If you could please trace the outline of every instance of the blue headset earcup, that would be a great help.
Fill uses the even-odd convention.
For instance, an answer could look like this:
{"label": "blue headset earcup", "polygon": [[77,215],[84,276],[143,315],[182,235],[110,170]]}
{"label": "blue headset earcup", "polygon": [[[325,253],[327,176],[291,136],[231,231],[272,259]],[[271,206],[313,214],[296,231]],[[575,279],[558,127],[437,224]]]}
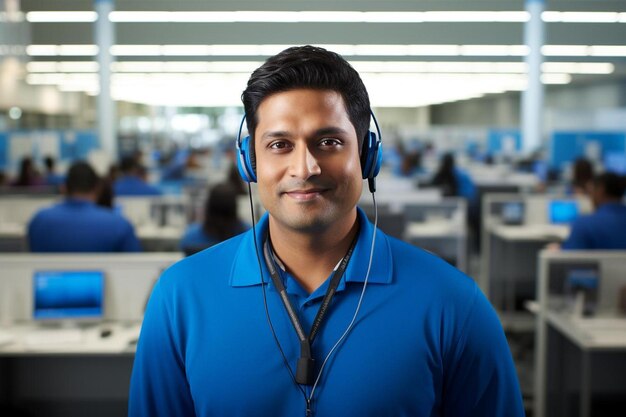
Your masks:
{"label": "blue headset earcup", "polygon": [[245,136],[241,141],[239,145],[237,163],[238,170],[241,177],[245,182],[256,182],[257,180],[255,172],[253,163],[250,156],[250,136]]}
{"label": "blue headset earcup", "polygon": [[377,176],[380,170],[382,161],[382,145],[376,134],[374,132],[368,131],[364,140],[361,156],[362,176],[363,179],[374,178]]}

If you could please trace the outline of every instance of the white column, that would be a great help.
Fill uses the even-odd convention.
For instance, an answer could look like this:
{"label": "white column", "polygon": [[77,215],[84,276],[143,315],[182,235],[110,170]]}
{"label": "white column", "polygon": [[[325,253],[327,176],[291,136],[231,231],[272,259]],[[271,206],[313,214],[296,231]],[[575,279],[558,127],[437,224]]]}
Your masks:
{"label": "white column", "polygon": [[536,149],[542,144],[543,122],[544,87],[541,81],[541,67],[543,60],[541,49],[544,43],[544,24],[541,18],[541,15],[545,8],[545,4],[544,0],[525,0],[525,7],[530,16],[529,21],[525,24],[524,37],[524,43],[528,46],[529,52],[525,59],[528,70],[528,85],[526,89],[522,94],[521,118],[522,130],[522,147],[524,152],[527,153]]}
{"label": "white column", "polygon": [[95,42],[98,48],[98,54],[97,59],[99,66],[99,84],[100,90],[97,99],[97,129],[101,148],[108,153],[112,161],[117,161],[118,157],[117,130],[117,122],[115,106],[111,96],[111,69],[112,57],[110,51],[115,39],[114,25],[109,19],[109,14],[114,8],[114,0],[94,0],[94,6],[97,13],[98,17],[95,23],[94,32]]}

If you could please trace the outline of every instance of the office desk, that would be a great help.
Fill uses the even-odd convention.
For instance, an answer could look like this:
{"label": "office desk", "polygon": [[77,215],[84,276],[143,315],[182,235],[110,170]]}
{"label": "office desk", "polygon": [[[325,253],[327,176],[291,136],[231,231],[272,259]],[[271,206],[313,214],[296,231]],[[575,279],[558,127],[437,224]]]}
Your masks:
{"label": "office desk", "polygon": [[485,283],[485,290],[493,304],[500,314],[503,326],[507,329],[514,327],[520,330],[532,330],[534,326],[534,318],[523,312],[520,303],[524,299],[531,299],[535,297],[536,290],[537,254],[550,242],[559,242],[569,234],[569,226],[565,225],[538,224],[534,225],[514,226],[496,224],[489,226],[487,230],[489,242],[489,257]]}
{"label": "office desk", "polygon": [[408,223],[405,234],[405,239],[412,244],[423,248],[437,254],[445,259],[453,261],[456,267],[463,271],[467,271],[467,235],[464,227],[449,219],[443,219],[439,220],[430,220],[423,222],[412,222]]}
{"label": "office desk", "polygon": [[[0,411],[5,410],[8,415],[22,412],[29,416],[64,417],[93,416],[122,417],[127,415],[128,390],[134,357],[134,345],[129,345],[129,341],[137,337],[140,328],[138,324],[128,325],[111,323],[85,330],[84,342],[73,345],[42,346],[35,348],[24,347],[23,338],[33,329],[33,325],[23,325],[0,329],[4,333],[12,333],[15,337],[15,343],[0,345]],[[112,329],[111,335],[105,338],[99,337],[101,328]]]}
{"label": "office desk", "polygon": [[174,226],[159,226],[155,224],[147,224],[136,228],[136,234],[141,243],[143,251],[148,252],[175,252],[180,251],[179,246],[181,238],[184,233],[184,227]]}
{"label": "office desk", "polygon": [[[530,310],[536,315],[535,342],[535,384],[533,417],[589,416],[623,416],[626,405],[626,317],[619,316],[618,294],[626,284],[626,251],[542,251],[538,258],[537,302],[532,304]],[[597,316],[586,318],[572,315],[572,294],[568,292],[566,283],[571,272],[580,268],[594,268],[598,271],[599,283],[594,301]]]}
{"label": "office desk", "polygon": [[[544,346],[538,351],[545,352],[545,383],[536,388],[543,390],[543,397],[546,402],[542,407],[546,416],[563,416],[576,415],[576,403],[571,401],[571,397],[579,393],[577,408],[581,417],[590,417],[592,413],[592,395],[595,390],[615,396],[622,396],[626,395],[626,323],[624,318],[605,317],[581,319],[562,313],[549,311],[544,315],[547,326],[547,335]],[[542,412],[538,411],[537,416],[544,416]]]}

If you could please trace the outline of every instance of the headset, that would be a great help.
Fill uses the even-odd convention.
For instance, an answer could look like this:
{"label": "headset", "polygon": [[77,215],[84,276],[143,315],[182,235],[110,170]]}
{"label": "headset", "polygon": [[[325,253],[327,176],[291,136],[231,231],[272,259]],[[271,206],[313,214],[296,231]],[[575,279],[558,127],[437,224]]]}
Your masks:
{"label": "headset", "polygon": [[[360,160],[362,171],[362,178],[368,180],[370,192],[375,192],[375,178],[378,174],[380,170],[382,162],[382,140],[380,129],[374,113],[370,110],[370,114],[376,128],[376,133],[368,131],[364,138],[360,155]],[[241,138],[244,123],[246,119],[245,113],[239,127],[236,144],[237,152],[237,165],[240,176],[246,183],[257,182],[256,169],[256,161],[251,142],[252,140],[250,135]]]}

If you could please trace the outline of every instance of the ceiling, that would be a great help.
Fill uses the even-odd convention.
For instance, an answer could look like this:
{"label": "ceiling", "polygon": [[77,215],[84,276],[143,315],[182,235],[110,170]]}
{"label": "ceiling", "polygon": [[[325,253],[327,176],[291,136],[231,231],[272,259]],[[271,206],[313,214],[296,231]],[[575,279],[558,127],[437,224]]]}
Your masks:
{"label": "ceiling", "polygon": [[[115,12],[136,11],[130,22],[115,22],[115,33],[113,95],[118,99],[156,104],[201,105],[238,105],[240,93],[251,70],[270,55],[287,45],[312,44],[327,46],[345,55],[362,74],[376,106],[419,106],[523,89],[525,84],[524,49],[524,22],[520,20],[491,22],[455,17],[431,18],[437,14],[414,14],[420,12],[464,11],[523,12],[524,1],[496,0],[421,0],[370,1],[366,0],[268,1],[116,0]],[[544,10],[554,12],[594,12],[574,15],[552,15],[550,19],[615,20],[611,22],[545,22],[545,83],[567,83],[596,82],[626,77],[626,0],[554,0],[546,2]],[[69,0],[51,1],[21,0],[21,9],[30,19],[30,62],[26,79],[31,84],[56,83],[61,88],[97,93],[97,66],[95,62],[93,22],[41,22],[27,13],[42,11],[93,11],[93,0]],[[373,22],[351,21],[320,22],[326,19],[342,20],[346,11],[377,12],[403,12],[390,16],[395,20],[427,19],[423,22]],[[154,11],[191,12],[192,20],[218,20],[214,22],[146,22]],[[333,12],[311,22],[276,22],[284,11],[322,11]],[[221,17],[200,12],[256,11],[260,21],[222,22]],[[71,45],[81,45],[78,49],[67,51]]]}

